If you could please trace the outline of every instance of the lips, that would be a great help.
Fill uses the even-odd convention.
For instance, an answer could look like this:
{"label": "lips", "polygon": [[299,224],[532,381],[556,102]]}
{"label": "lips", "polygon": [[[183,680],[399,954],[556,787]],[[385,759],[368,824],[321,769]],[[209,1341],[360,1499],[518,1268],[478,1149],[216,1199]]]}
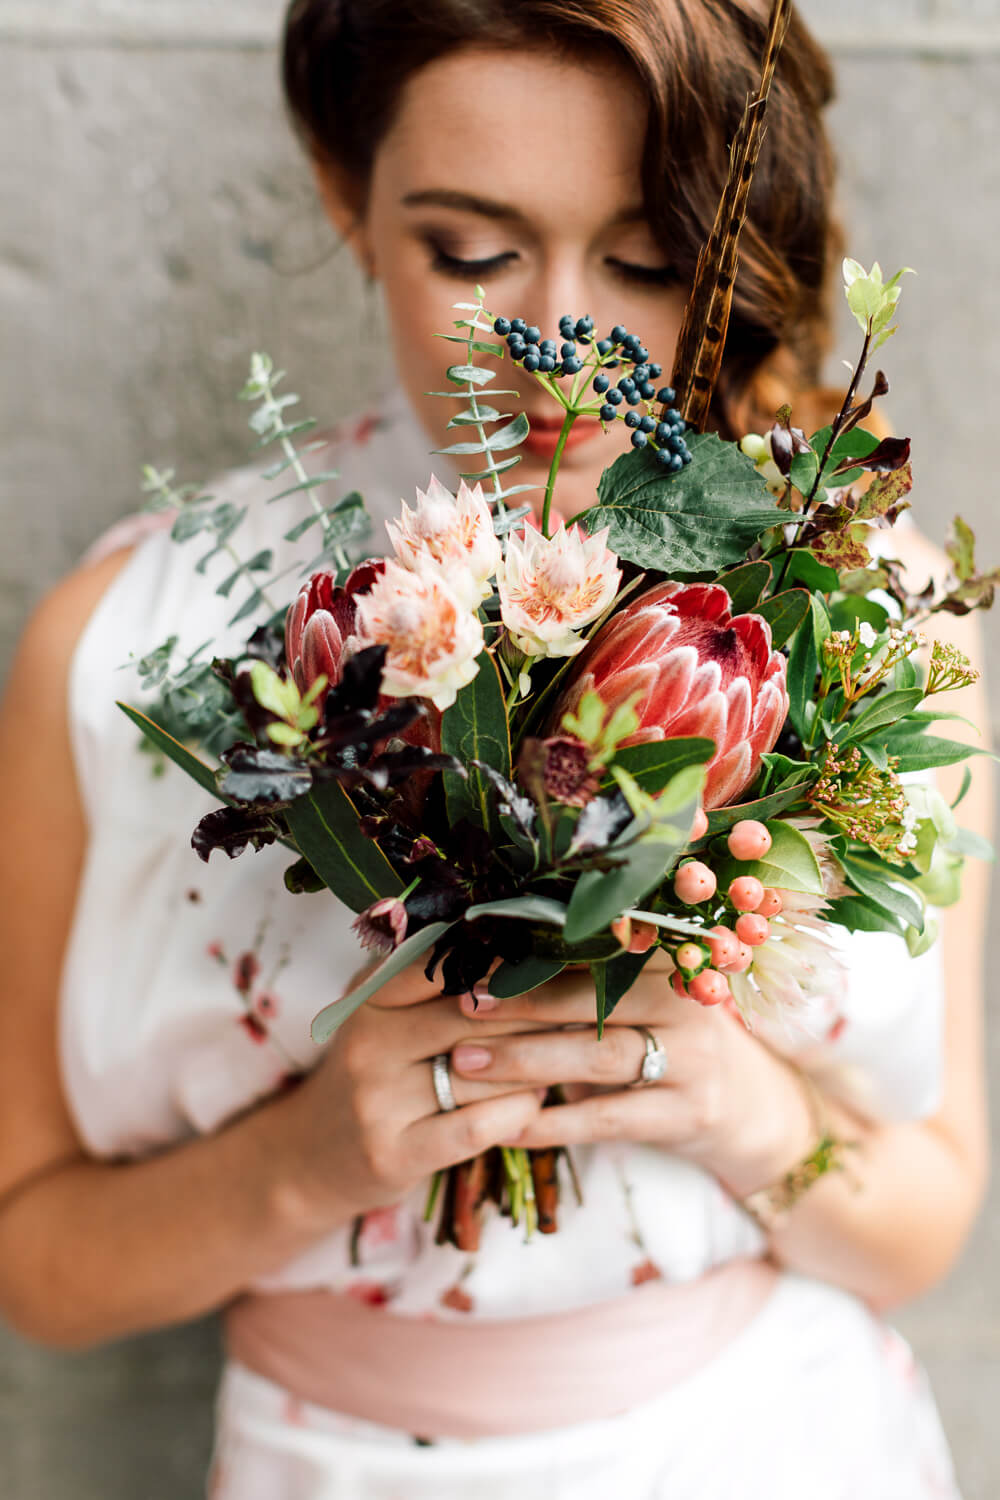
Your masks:
{"label": "lips", "polygon": [[[524,450],[549,460],[554,456],[563,424],[562,417],[534,416],[529,415],[530,433],[523,443]],[[601,423],[595,418],[580,417],[575,421],[566,443],[566,450],[576,448],[602,434]]]}

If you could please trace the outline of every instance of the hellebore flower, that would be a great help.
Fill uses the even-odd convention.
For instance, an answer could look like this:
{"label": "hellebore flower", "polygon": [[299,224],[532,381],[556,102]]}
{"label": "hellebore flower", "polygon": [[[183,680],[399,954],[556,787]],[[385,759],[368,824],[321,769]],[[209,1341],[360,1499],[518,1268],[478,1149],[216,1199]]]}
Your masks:
{"label": "hellebore flower", "polygon": [[529,657],[568,657],[577,654],[586,645],[576,632],[597,618],[613,600],[622,576],[615,556],[606,546],[608,528],[589,536],[576,527],[567,530],[561,525],[550,539],[531,526],[509,537],[506,556],[497,573],[502,620],[517,647]]}
{"label": "hellebore flower", "polygon": [[462,604],[437,571],[411,572],[390,559],[370,589],[357,597],[357,640],[354,649],[381,643],[389,647],[382,676],[382,693],[389,697],[425,697],[442,712],[454,703],[459,688],[471,681],[478,671],[477,658],[484,648],[483,628],[477,615]]}
{"label": "hellebore flower", "polygon": [[399,521],[387,521],[387,530],[399,564],[412,571],[424,571],[428,566],[440,569],[449,586],[466,608],[475,609],[492,593],[490,581],[500,565],[502,557],[500,543],[494,532],[492,516],[480,485],[471,488],[462,480],[456,497],[433,476],[427,491],[417,490],[417,507],[413,511],[403,502]]}
{"label": "hellebore flower", "polygon": [[732,618],[730,597],[722,585],[685,585],[670,581],[646,591],[611,619],[596,636],[574,671],[553,717],[557,727],[567,712],[575,712],[586,691],[596,691],[609,710],[634,697],[640,728],[623,741],[623,745],[700,735],[715,740],[716,752],[708,764],[703,804],[709,810],[735,801],[756,775],[762,754],[772,750],[788,711],[785,657],[771,649],[770,626],[760,617],[749,613]]}
{"label": "hellebore flower", "polygon": [[404,903],[396,897],[387,897],[379,900],[359,914],[352,924],[352,928],[357,934],[362,946],[382,957],[388,956],[407,937],[408,915]]}

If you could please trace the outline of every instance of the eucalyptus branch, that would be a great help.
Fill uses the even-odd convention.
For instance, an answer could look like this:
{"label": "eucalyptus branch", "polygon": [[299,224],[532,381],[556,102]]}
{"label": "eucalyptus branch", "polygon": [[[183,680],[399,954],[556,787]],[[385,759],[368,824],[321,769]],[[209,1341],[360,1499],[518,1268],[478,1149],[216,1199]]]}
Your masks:
{"label": "eucalyptus branch", "polygon": [[314,492],[318,484],[333,476],[309,476],[302,462],[302,456],[291,439],[298,433],[313,429],[316,425],[315,419],[307,419],[291,425],[286,424],[283,413],[285,409],[299,402],[298,396],[288,393],[276,397],[275,388],[285,376],[283,371],[275,372],[272,360],[265,354],[256,353],[252,356],[250,377],[239,399],[259,401],[259,405],[250,420],[250,426],[260,437],[263,446],[277,440],[284,456],[284,463],[264,475],[270,479],[289,467],[298,481],[295,487],[282,493],[305,492],[322,530],[324,545],[339,568],[346,569],[349,565],[348,557],[335,538],[333,524],[329,511],[323,507]]}

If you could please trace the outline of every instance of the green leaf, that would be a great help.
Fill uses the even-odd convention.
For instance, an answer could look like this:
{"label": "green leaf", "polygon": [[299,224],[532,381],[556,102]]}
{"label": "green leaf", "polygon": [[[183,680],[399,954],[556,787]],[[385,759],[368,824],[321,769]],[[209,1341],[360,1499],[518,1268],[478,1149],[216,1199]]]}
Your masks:
{"label": "green leaf", "polygon": [[851,722],[849,734],[845,737],[845,744],[855,743],[878,731],[887,729],[913,710],[923,701],[924,695],[922,689],[916,687],[890,691],[882,694],[866,709]]}
{"label": "green leaf", "polygon": [[[488,385],[495,377],[495,372],[475,365],[456,365],[448,368],[446,372],[447,378],[457,383],[466,383],[480,387]],[[459,341],[464,343],[465,339]]]}
{"label": "green leaf", "polygon": [[647,453],[634,450],[620,457],[602,476],[598,489],[598,504],[578,517],[590,532],[609,527],[608,546],[621,557],[642,567],[677,573],[716,571],[743,560],[750,546],[764,533],[791,517],[779,510],[751,461],[733,444],[723,443],[716,435],[696,434],[686,436],[693,461],[671,477]]}
{"label": "green leaf", "polygon": [[847,877],[858,893],[919,932],[923,930],[924,920],[923,908],[916,899],[890,882],[886,867],[855,856],[845,855],[841,861]]}
{"label": "green leaf", "polygon": [[753,612],[765,620],[771,628],[772,649],[778,649],[788,641],[811,610],[811,596],[806,589],[790,589],[759,603]]}
{"label": "green leaf", "polygon": [[522,895],[479,904],[469,907],[464,914],[464,920],[470,922],[486,916],[527,920],[560,927],[565,925],[567,908],[564,904],[553,899],[529,893]]}
{"label": "green leaf", "polygon": [[384,984],[412,963],[435,944],[452,924],[442,922],[427,926],[405,939],[357,988],[321,1010],[312,1021],[311,1040],[320,1045],[328,1041],[338,1027]]}
{"label": "green leaf", "polygon": [[867,622],[879,633],[883,632],[888,624],[888,612],[875,601],[862,595],[855,595],[838,599],[831,604],[830,613],[833,630],[846,630],[852,632],[859,621]]}
{"label": "green leaf", "polygon": [[441,724],[441,748],[444,753],[453,755],[470,769],[467,780],[452,772],[443,772],[447,808],[451,825],[465,818],[499,838],[501,831],[489,783],[481,771],[468,763],[481,760],[509,780],[511,765],[509,730],[503,687],[494,657],[486,650],[479,656],[479,670],[475,678],[460,690],[453,705],[443,713]]}
{"label": "green leaf", "polygon": [[986,755],[997,758],[992,752],[963,743],[921,733],[910,735],[900,732],[886,738],[887,753],[899,758],[899,773],[919,772],[938,767],[960,763],[971,756]]}
{"label": "green leaf", "polygon": [[490,453],[513,448],[521,444],[528,435],[530,430],[529,420],[526,414],[520,413],[513,420],[488,438],[487,447]]}
{"label": "green leaf", "polygon": [[117,705],[152,744],[183,770],[206,791],[222,803],[228,801],[219,793],[215,769],[206,764],[144,714],[118,700]]}
{"label": "green leaf", "polygon": [[528,993],[555,978],[564,970],[565,964],[560,960],[532,955],[518,963],[502,962],[489,979],[489,993],[499,999],[509,999]]}
{"label": "green leaf", "polygon": [[745,820],[765,821],[778,815],[802,800],[804,789],[819,773],[811,769],[810,774],[804,774],[796,784],[745,804],[724,807],[709,813],[709,836],[729,831],[738,821]]}
{"label": "green leaf", "polygon": [[741,565],[719,576],[716,581],[724,586],[729,594],[732,602],[732,611],[734,615],[752,611],[770,584],[772,573],[771,565],[763,560]]}
{"label": "green leaf", "polygon": [[403,888],[402,882],[376,843],[361,832],[356,809],[347,794],[337,782],[327,782],[291,802],[283,814],[299,851],[335,896],[355,912],[360,912],[382,897],[397,895]]}
{"label": "green leaf", "polygon": [[637,906],[647,894],[659,885],[688,842],[704,781],[703,767],[691,765],[678,772],[657,799],[654,822],[647,813],[637,817],[609,847],[610,852],[622,854],[623,864],[611,872],[590,871],[579,878],[568,906],[564,937],[571,945],[604,929],[627,909]]}
{"label": "green leaf", "polygon": [[720,889],[727,889],[732,880],[740,876],[754,876],[766,886],[814,895],[823,895],[824,889],[820,867],[810,844],[803,834],[785,821],[768,821],[766,825],[771,835],[772,843],[768,854],[759,860],[749,861],[724,860],[716,872]]}
{"label": "green leaf", "polygon": [[790,584],[794,582],[800,583],[812,591],[821,594],[829,594],[838,588],[838,574],[835,570],[820,562],[805,548],[791,550],[786,582]]}
{"label": "green leaf", "polygon": [[948,851],[968,857],[976,858],[989,863],[995,862],[996,852],[989,840],[971,830],[960,827],[948,842]]}
{"label": "green leaf", "polygon": [[829,902],[824,913],[824,919],[834,922],[850,931],[889,932],[901,937],[900,923],[880,906],[864,897],[848,896]]}
{"label": "green leaf", "polygon": [[812,705],[818,667],[818,661],[812,626],[807,622],[797,633],[790,652],[786,675],[786,684],[789,697],[789,717],[800,739],[806,740],[809,727],[807,708]]}
{"label": "green leaf", "polygon": [[603,1035],[604,1023],[635,983],[656,950],[652,948],[641,954],[623,953],[598,964],[591,964],[591,974],[594,980],[598,1004],[597,1016],[599,1038]]}
{"label": "green leaf", "polygon": [[[623,747],[615,752],[614,764],[628,772],[642,789],[652,795],[659,793],[678,771],[689,765],[707,763],[715,753],[715,741],[702,737],[684,737]],[[613,784],[613,777],[606,775],[603,785]]]}

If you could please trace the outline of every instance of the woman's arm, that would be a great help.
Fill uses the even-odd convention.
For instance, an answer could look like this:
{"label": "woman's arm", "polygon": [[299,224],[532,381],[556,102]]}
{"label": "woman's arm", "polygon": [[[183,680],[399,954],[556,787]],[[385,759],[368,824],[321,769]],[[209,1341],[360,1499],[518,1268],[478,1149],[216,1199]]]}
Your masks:
{"label": "woman's arm", "polygon": [[68,665],[83,625],[124,559],[120,556],[68,578],[43,603],[24,634],[0,713],[0,952],[4,957],[0,993],[0,1314],[27,1337],[69,1349],[190,1318],[222,1304],[361,1211],[397,1201],[414,1184],[523,1128],[540,1109],[534,1092],[488,1085],[467,1087],[455,1114],[439,1115],[427,1059],[473,1031],[452,1000],[442,1001],[420,976],[403,975],[346,1024],[316,1069],[301,1086],[254,1109],[211,1136],[170,1147],[142,1162],[107,1163],[87,1158],[63,1098],[56,1044],[60,971],[84,857],[86,832],[70,750],[65,708]]}
{"label": "woman's arm", "polygon": [[[947,999],[942,1100],[936,1114],[927,1121],[871,1128],[831,1100],[827,1111],[836,1134],[861,1144],[848,1154],[849,1173],[827,1176],[809,1190],[771,1241],[776,1257],[788,1266],[845,1285],[881,1308],[919,1296],[947,1273],[962,1248],[981,1204],[988,1176],[988,1137],[983,1030],[984,949],[989,890],[988,866],[971,858],[965,866],[961,902],[942,913],[942,947]],[[992,762],[978,756],[969,762],[973,782],[957,813],[960,823],[987,837],[993,827]],[[985,748],[989,742],[989,705],[983,679],[974,686],[948,695],[945,708],[966,716],[982,733],[957,722],[948,724],[948,734]],[[959,619],[944,614],[933,617],[926,634],[958,646],[982,672],[984,655],[981,633],[974,616]],[[899,549],[916,586],[944,570],[941,554],[916,532],[899,532]],[[962,767],[946,767],[937,772],[938,786],[950,802],[958,795]]]}

